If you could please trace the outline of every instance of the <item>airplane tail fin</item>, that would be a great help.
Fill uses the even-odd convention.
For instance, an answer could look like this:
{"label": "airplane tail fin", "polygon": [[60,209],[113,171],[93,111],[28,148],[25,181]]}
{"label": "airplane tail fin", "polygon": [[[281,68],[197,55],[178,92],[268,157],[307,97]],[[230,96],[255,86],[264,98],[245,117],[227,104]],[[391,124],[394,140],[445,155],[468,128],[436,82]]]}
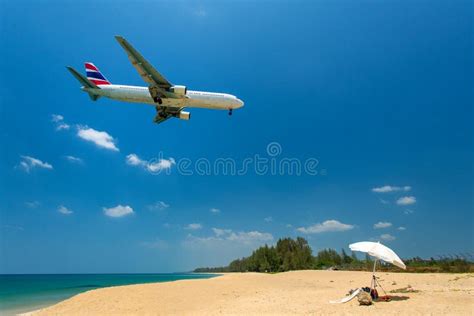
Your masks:
{"label": "airplane tail fin", "polygon": [[98,68],[94,64],[90,62],[86,62],[85,65],[87,79],[94,83],[96,85],[109,85],[111,84],[102,74]]}

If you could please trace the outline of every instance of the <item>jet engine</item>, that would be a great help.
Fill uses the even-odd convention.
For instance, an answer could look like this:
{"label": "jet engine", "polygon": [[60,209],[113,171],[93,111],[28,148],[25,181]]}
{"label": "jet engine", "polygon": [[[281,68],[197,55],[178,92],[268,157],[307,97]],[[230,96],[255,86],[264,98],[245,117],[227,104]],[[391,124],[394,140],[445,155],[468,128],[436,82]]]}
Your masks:
{"label": "jet engine", "polygon": [[191,114],[190,112],[182,111],[180,111],[177,115],[176,117],[182,120],[190,120]]}
{"label": "jet engine", "polygon": [[174,93],[174,94],[182,96],[186,95],[187,91],[187,90],[186,86],[176,85],[169,88],[170,92]]}

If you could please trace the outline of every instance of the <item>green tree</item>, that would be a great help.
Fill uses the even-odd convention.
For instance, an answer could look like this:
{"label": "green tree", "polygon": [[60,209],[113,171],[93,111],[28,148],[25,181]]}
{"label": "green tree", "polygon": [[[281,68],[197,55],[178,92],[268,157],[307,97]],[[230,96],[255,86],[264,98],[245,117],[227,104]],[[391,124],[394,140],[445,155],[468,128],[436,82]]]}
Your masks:
{"label": "green tree", "polygon": [[306,239],[301,237],[297,237],[296,241],[290,238],[279,239],[276,246],[276,250],[279,260],[279,267],[278,271],[285,271],[303,269],[308,269],[312,267],[313,258],[312,255],[312,251]]}
{"label": "green tree", "polygon": [[358,263],[359,261],[355,252],[352,252],[351,254],[351,258],[353,263]]}
{"label": "green tree", "polygon": [[345,264],[350,264],[352,262],[352,258],[349,256],[347,254],[344,249],[343,247],[341,252],[342,262]]}
{"label": "green tree", "polygon": [[319,268],[335,266],[339,265],[342,263],[342,259],[340,255],[333,249],[324,249],[320,251],[319,251],[316,258],[316,266]]}

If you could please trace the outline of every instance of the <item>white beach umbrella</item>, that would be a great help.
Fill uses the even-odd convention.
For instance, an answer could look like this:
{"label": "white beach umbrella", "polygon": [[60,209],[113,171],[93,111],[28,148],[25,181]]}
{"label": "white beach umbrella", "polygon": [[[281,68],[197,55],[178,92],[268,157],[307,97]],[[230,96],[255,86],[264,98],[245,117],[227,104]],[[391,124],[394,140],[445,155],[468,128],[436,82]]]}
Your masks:
{"label": "white beach umbrella", "polygon": [[407,269],[403,262],[394,251],[378,242],[358,242],[349,245],[349,248],[353,251],[357,251],[364,252],[375,258],[374,263],[371,285],[371,289],[375,290],[377,286],[380,286],[385,293],[385,291],[378,281],[375,275],[375,271],[377,260],[381,260],[392,264],[403,269]]}
{"label": "white beach umbrella", "polygon": [[[377,279],[375,275],[375,270],[378,259],[391,264],[406,270],[406,266],[403,262],[394,251],[378,242],[367,242],[359,242],[348,245],[352,251],[357,251],[366,253],[373,257],[375,257],[372,276],[371,287],[370,285],[371,291],[370,293],[373,298],[376,296],[372,296],[372,289],[374,289],[378,286],[387,294]],[[349,301],[355,297],[363,289],[359,288],[350,295],[342,299],[338,300],[330,301],[330,303],[345,303]]]}
{"label": "white beach umbrella", "polygon": [[364,252],[375,258],[394,265],[403,269],[407,269],[403,262],[394,251],[382,244],[378,242],[369,242],[360,242],[354,243],[349,245],[349,248],[353,251],[357,251]]}
{"label": "white beach umbrella", "polygon": [[349,248],[353,251],[357,251],[364,252],[375,258],[374,265],[374,269],[372,272],[372,281],[370,285],[370,289],[375,289],[379,285],[383,289],[375,276],[375,268],[377,264],[377,260],[381,260],[392,264],[404,270],[407,268],[401,259],[397,255],[393,250],[383,245],[379,242],[366,241],[362,241],[349,245]]}

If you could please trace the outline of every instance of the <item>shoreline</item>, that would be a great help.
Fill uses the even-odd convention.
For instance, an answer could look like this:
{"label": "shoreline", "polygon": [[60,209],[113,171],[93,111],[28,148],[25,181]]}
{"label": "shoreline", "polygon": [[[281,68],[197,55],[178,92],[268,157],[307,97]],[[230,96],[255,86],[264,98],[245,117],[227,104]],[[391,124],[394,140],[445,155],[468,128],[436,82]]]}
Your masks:
{"label": "shoreline", "polygon": [[474,274],[383,273],[376,274],[387,292],[409,286],[420,292],[413,293],[386,293],[394,298],[389,302],[378,302],[371,306],[360,306],[356,300],[343,304],[330,304],[329,300],[341,298],[351,289],[370,285],[371,272],[305,270],[273,274],[253,273],[220,273],[215,278],[182,280],[168,282],[114,286],[86,291],[51,306],[25,313],[20,315],[52,315],[65,314],[69,315],[122,314],[188,315],[247,314],[253,315],[270,314],[383,314],[387,315],[410,314],[442,314],[471,315],[474,304]]}
{"label": "shoreline", "polygon": [[[110,286],[94,289],[88,290],[74,295],[69,298],[60,301],[46,306],[29,311],[21,313],[15,314],[17,316],[27,316],[36,315],[49,308],[67,301],[79,295],[86,293],[104,289],[108,289],[112,288],[121,287],[138,286],[148,284],[172,283],[175,282],[184,281],[182,280],[175,280],[173,281],[162,282],[146,283],[142,283],[123,285],[116,285]],[[186,273],[193,274],[198,274],[215,275],[215,277],[219,277],[225,274],[231,274],[224,272],[220,273],[202,272],[204,273],[198,272],[188,272]],[[198,279],[190,279],[193,280],[200,280]]]}
{"label": "shoreline", "polygon": [[4,276],[0,291],[2,292],[0,299],[0,315],[27,315],[62,302],[73,297],[78,294],[97,289],[102,289],[117,286],[135,285],[165,282],[169,282],[182,279],[195,279],[216,277],[219,274],[204,274],[188,272],[186,273],[129,273],[125,274],[121,273],[109,274],[64,274],[41,275],[37,274],[25,276],[10,275]]}

